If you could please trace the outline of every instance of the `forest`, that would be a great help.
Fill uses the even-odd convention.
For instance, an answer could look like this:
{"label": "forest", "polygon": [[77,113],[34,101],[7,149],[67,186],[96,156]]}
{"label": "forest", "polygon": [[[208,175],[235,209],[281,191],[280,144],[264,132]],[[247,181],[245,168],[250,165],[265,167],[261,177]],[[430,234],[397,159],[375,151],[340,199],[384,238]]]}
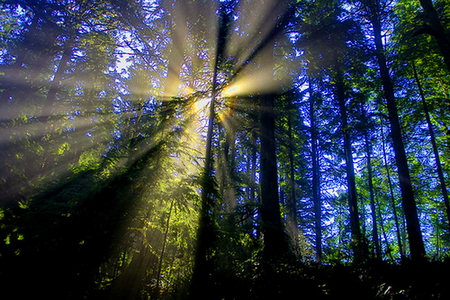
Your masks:
{"label": "forest", "polygon": [[175,300],[290,299],[450,299],[450,65],[450,0],[0,0],[0,277],[3,299]]}

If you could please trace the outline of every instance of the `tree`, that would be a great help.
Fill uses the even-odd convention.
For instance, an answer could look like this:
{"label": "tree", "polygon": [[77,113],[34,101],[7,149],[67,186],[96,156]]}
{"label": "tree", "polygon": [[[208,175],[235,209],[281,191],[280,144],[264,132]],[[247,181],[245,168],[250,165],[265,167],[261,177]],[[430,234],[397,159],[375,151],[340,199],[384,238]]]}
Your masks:
{"label": "tree", "polygon": [[[450,70],[450,34],[447,28],[444,27],[442,19],[431,0],[420,0],[420,3],[423,9],[423,13],[419,14],[418,17],[423,23],[421,27],[417,29],[413,34],[415,35],[424,34],[428,34],[434,37],[443,57],[448,69]],[[445,6],[444,2],[442,10],[449,9]]]}
{"label": "tree", "polygon": [[310,124],[311,146],[312,174],[312,194],[314,206],[315,224],[315,232],[316,236],[315,240],[316,252],[316,260],[321,263],[322,259],[322,228],[321,207],[320,178],[320,169],[318,155],[319,155],[317,142],[318,143],[316,122],[315,111],[315,95],[314,90],[312,86],[312,81],[310,78],[309,83],[310,106],[309,109],[310,118],[311,126]]}
{"label": "tree", "polygon": [[[428,1],[382,3],[378,1],[208,1],[198,0],[124,1],[110,0],[99,4],[83,0],[37,1],[2,1],[0,23],[0,190],[0,280],[23,298],[44,295],[50,299],[178,299],[187,298],[236,299],[289,297],[301,286],[304,293],[318,299],[348,295],[370,298],[423,297],[446,297],[445,278],[437,271],[445,270],[450,241],[445,196],[449,172],[448,89],[450,85],[436,20],[447,30],[448,4],[437,2],[431,4],[438,16],[437,20]],[[416,265],[402,264],[409,253],[430,276],[417,280]],[[384,261],[372,261],[367,246],[372,246],[374,257]],[[424,261],[426,250],[433,263]],[[390,124],[391,136],[384,135]]]}
{"label": "tree", "polygon": [[387,65],[382,38],[382,26],[380,16],[381,12],[380,7],[380,3],[376,1],[364,2],[365,7],[368,11],[368,17],[371,23],[374,35],[375,51],[378,62],[385,98],[386,98],[391,128],[391,133],[398,171],[400,187],[402,195],[402,202],[406,220],[411,254],[412,259],[417,260],[423,259],[425,255],[425,249],[417,213],[417,209],[414,197],[406,154],[404,146],[396,103],[394,88]]}
{"label": "tree", "polygon": [[305,129],[302,125],[302,117],[299,115],[301,94],[292,90],[285,93],[278,98],[276,102],[277,111],[276,118],[276,135],[278,140],[277,147],[277,159],[279,167],[280,201],[283,205],[281,210],[284,214],[286,233],[288,234],[293,252],[299,257],[309,260],[308,246],[308,242],[305,238],[304,233],[304,227],[309,222],[303,218],[302,212],[308,209],[300,200],[308,194],[306,178],[306,167],[307,163],[305,157],[308,151],[305,144],[305,139],[307,135]]}
{"label": "tree", "polygon": [[368,182],[369,195],[370,199],[370,204],[372,216],[372,238],[374,245],[376,258],[380,260],[382,256],[381,252],[381,248],[379,240],[378,227],[377,215],[375,199],[375,195],[373,183],[372,154],[372,147],[371,142],[369,138],[369,120],[366,114],[365,108],[362,108],[362,115],[364,130],[364,139],[367,164]]}
{"label": "tree", "polygon": [[[349,20],[340,22],[338,19],[340,12],[337,2],[335,6],[331,5],[330,9],[334,9],[331,15],[326,16],[315,24],[303,25],[310,30],[304,32],[304,45],[309,48],[309,58],[312,69],[317,68],[329,67],[328,75],[330,78],[332,89],[337,106],[339,108],[340,130],[342,134],[347,181],[349,210],[352,238],[354,245],[355,255],[359,260],[365,255],[364,239],[362,235],[360,227],[353,155],[351,137],[350,139],[351,127],[349,124],[347,102],[349,95],[349,89],[347,86],[345,76],[349,73],[350,65],[355,69],[358,63],[356,59],[350,61],[349,56],[357,57],[358,53],[350,48],[348,44],[359,38],[358,33],[358,25]],[[328,47],[323,48],[324,44]]]}
{"label": "tree", "polygon": [[[445,87],[448,75],[447,69],[438,46],[431,35],[423,34],[417,35],[411,34],[421,26],[417,14],[420,4],[416,2],[409,4],[400,2],[394,8],[399,20],[399,24],[394,32],[395,47],[398,51],[394,61],[409,62],[395,65],[402,79],[402,84],[410,86],[408,114],[404,117],[407,124],[414,124],[415,128],[424,128],[420,135],[407,135],[408,144],[415,144],[416,150],[409,158],[413,165],[412,172],[413,177],[421,178],[413,182],[419,202],[425,201],[424,209],[431,209],[428,215],[433,215],[440,225],[435,224],[429,218],[423,225],[425,231],[431,230],[437,239],[442,238],[442,233],[446,231],[448,220],[446,220],[446,198],[445,175],[447,171],[443,162],[445,154],[443,150],[446,147],[442,143],[447,132],[441,125],[447,123],[445,115],[441,111],[441,105],[447,102],[447,98],[442,92],[441,87]],[[422,155],[423,151],[429,151],[432,159],[424,161]],[[442,198],[438,205],[427,200],[431,198]],[[433,178],[429,178],[426,174],[432,174]],[[424,196],[430,193],[434,196]],[[401,6],[404,10],[398,10]],[[419,165],[415,163],[421,161]],[[442,8],[441,12],[446,11]]]}
{"label": "tree", "polygon": [[447,220],[450,227],[450,205],[448,193],[445,180],[440,158],[433,127],[431,120],[429,111],[427,103],[418,75],[416,68],[414,63],[412,63],[414,77],[416,81],[420,96],[422,101],[424,113],[425,113],[425,117],[429,132],[434,155],[436,162],[436,170],[438,174],[443,197],[446,210]]}

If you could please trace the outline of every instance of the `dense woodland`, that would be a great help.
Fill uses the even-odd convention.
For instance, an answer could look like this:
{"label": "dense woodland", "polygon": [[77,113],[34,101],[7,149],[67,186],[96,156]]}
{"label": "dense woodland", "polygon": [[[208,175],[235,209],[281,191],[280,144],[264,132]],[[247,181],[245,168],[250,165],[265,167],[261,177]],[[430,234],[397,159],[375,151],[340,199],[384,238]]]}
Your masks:
{"label": "dense woodland", "polygon": [[0,19],[0,281],[7,299],[45,298],[52,299],[272,299],[450,299],[450,205],[448,191],[450,180],[450,2],[446,0],[109,0],[2,0]]}

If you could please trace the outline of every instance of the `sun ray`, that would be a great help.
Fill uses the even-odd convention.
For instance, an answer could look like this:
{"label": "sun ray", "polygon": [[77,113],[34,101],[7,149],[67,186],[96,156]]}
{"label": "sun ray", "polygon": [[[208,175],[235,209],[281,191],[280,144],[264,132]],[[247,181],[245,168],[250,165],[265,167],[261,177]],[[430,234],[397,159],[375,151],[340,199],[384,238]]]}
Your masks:
{"label": "sun ray", "polygon": [[[199,195],[206,188],[195,180],[204,169],[206,159],[207,129],[220,141],[218,131],[237,132],[245,121],[237,116],[236,99],[243,96],[276,91],[284,77],[276,85],[272,83],[273,70],[263,66],[261,55],[273,55],[273,47],[261,47],[261,43],[269,36],[276,23],[276,16],[286,7],[273,0],[258,6],[242,1],[232,15],[231,31],[222,35],[218,34],[224,25],[219,16],[220,1],[178,1],[164,1],[166,15],[154,28],[152,23],[139,35],[130,30],[124,37],[131,47],[119,49],[136,55],[127,54],[126,72],[120,75],[101,71],[99,76],[105,76],[115,81],[103,85],[90,77],[89,67],[77,72],[77,59],[83,62],[82,53],[77,51],[74,59],[68,65],[66,73],[58,84],[57,94],[49,115],[42,116],[34,110],[33,117],[18,127],[9,127],[0,138],[0,146],[10,147],[11,152],[21,147],[23,142],[35,140],[43,145],[43,154],[27,146],[35,161],[24,161],[22,165],[37,164],[45,165],[22,176],[40,188],[48,183],[56,186],[62,178],[72,180],[70,188],[77,188],[78,180],[86,175],[95,182],[86,182],[86,190],[93,193],[87,202],[102,203],[99,219],[107,215],[114,202],[130,204],[133,208],[120,215],[125,221],[121,224],[118,250],[121,254],[119,277],[104,284],[121,286],[121,280],[146,279],[157,273],[156,288],[161,286],[161,274],[169,274],[174,270],[167,266],[167,273],[161,272],[169,260],[165,255],[170,252],[172,263],[183,264],[186,275],[191,273],[193,246],[198,225]],[[152,41],[141,40],[147,34],[161,37],[159,49],[151,48]],[[43,80],[40,100],[45,100],[47,81]],[[74,211],[86,204],[82,200],[74,199]],[[25,108],[21,106],[14,118],[23,117]],[[126,293],[140,293],[133,283]],[[224,48],[217,49],[219,36],[224,39]],[[10,192],[27,188],[18,184]],[[173,249],[167,252],[165,246],[169,240]],[[112,92],[115,96],[102,98],[107,92]],[[133,15],[129,10],[123,8],[122,13]],[[108,90],[115,82],[121,86]],[[145,289],[150,290],[150,282],[146,282]],[[240,68],[240,72],[234,77],[233,72]],[[83,186],[80,194],[86,193]],[[36,111],[42,110],[35,104]],[[214,122],[207,122],[215,116]]]}

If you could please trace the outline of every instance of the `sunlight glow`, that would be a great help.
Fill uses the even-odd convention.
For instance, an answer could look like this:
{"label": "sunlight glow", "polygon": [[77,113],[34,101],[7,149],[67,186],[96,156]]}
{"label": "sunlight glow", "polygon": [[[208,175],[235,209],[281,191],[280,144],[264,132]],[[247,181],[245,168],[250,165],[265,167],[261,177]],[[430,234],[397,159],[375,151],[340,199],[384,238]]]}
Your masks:
{"label": "sunlight glow", "polygon": [[251,94],[260,93],[276,92],[279,91],[281,85],[289,83],[291,79],[288,75],[276,79],[275,81],[272,74],[274,72],[270,66],[264,66],[254,70],[250,75],[245,75],[245,74],[238,76],[232,84],[226,87],[222,93],[222,96],[226,97],[237,96],[243,96]]}
{"label": "sunlight glow", "polygon": [[194,107],[194,113],[197,113],[201,111],[207,106],[210,104],[211,100],[211,98],[202,98],[204,99],[200,99],[196,101],[195,100]]}
{"label": "sunlight glow", "polygon": [[[10,178],[11,185],[0,200],[23,194],[29,198],[34,188],[56,183],[68,176],[94,176],[101,182],[111,179],[125,170],[144,161],[134,176],[139,178],[129,191],[139,190],[134,199],[144,209],[131,213],[125,224],[129,236],[141,235],[145,237],[133,246],[137,251],[127,255],[136,260],[142,269],[148,270],[153,266],[143,258],[150,252],[161,261],[159,274],[171,274],[172,270],[168,263],[166,243],[171,243],[171,250],[186,254],[191,252],[190,237],[195,236],[198,210],[194,206],[199,189],[191,179],[202,172],[205,160],[208,127],[218,123],[230,132],[236,131],[243,122],[234,117],[236,99],[227,98],[277,91],[289,76],[275,76],[273,67],[282,65],[283,56],[276,58],[273,45],[263,45],[286,6],[275,0],[269,0],[263,5],[241,1],[234,12],[230,32],[225,33],[223,49],[218,49],[219,18],[217,1],[165,1],[168,22],[157,24],[163,32],[155,32],[152,42],[124,31],[117,49],[119,54],[111,54],[111,65],[95,74],[90,70],[99,67],[96,62],[84,63],[86,53],[78,50],[68,62],[66,73],[55,81],[55,76],[35,79],[34,84],[44,87],[54,85],[59,87],[43,114],[42,103],[47,104],[46,93],[50,93],[47,88],[42,88],[32,105],[22,104],[13,98],[3,108],[0,121],[9,124],[0,136],[0,146],[8,147],[13,164],[11,173],[21,179]],[[173,256],[172,263],[182,265],[187,271],[193,263],[184,257]],[[210,109],[212,105],[218,120],[209,123]],[[224,57],[232,61],[232,65],[216,64]],[[27,80],[14,83],[23,86],[31,83]],[[165,231],[158,226],[164,216]],[[164,285],[159,276],[156,286],[160,287]],[[118,280],[129,280],[126,274]],[[24,184],[22,178],[27,178],[28,183]],[[228,81],[233,73],[237,76]],[[268,56],[271,63],[265,63]]]}

